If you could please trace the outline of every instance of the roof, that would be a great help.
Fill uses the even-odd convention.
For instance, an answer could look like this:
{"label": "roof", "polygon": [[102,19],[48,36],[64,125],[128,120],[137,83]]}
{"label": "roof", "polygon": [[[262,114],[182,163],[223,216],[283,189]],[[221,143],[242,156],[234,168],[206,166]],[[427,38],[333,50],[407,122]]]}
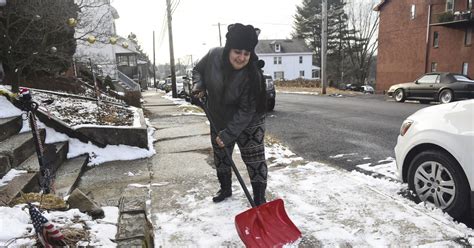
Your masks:
{"label": "roof", "polygon": [[256,54],[263,54],[276,53],[274,49],[274,44],[279,43],[281,48],[280,47],[281,51],[278,53],[312,53],[312,50],[305,44],[304,40],[300,39],[273,39],[271,40],[259,40],[259,41],[255,49]]}
{"label": "roof", "polygon": [[[134,53],[138,54],[139,53],[135,46],[135,44],[131,41],[127,39],[120,36],[117,36],[117,41],[115,45],[114,44],[115,53],[118,54]],[[126,48],[122,45],[124,42],[128,44],[128,47]]]}
{"label": "roof", "polygon": [[381,2],[374,7],[373,10],[378,11],[380,11],[383,6],[387,1],[388,3],[388,0],[381,0]]}

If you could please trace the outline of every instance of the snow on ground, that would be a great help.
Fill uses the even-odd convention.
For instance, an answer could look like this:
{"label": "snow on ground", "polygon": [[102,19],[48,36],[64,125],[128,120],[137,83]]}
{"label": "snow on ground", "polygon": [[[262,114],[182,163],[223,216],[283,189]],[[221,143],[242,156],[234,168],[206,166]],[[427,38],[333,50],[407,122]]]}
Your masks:
{"label": "snow on ground", "polygon": [[[441,247],[461,247],[474,244],[474,231],[463,224],[455,221],[448,215],[431,205],[423,203],[418,204],[398,194],[408,187],[397,180],[395,160],[389,157],[376,163],[366,163],[356,166],[361,169],[385,177],[376,177],[355,171],[350,172],[317,162],[308,161],[294,153],[282,144],[274,143],[265,147],[269,168],[267,200],[284,199],[286,213],[304,235],[295,246],[312,247],[375,247],[402,246]],[[200,181],[188,194],[177,199],[177,211],[159,212],[152,216],[152,220],[160,227],[155,230],[155,245],[165,247],[244,247],[235,229],[234,217],[250,207],[238,183],[234,181],[233,188],[233,196],[218,204],[213,203],[210,195],[202,195],[212,191],[213,187],[206,181]],[[335,155],[331,158],[344,158],[349,159],[357,153]],[[143,185],[129,185],[134,188]]]}
{"label": "snow on ground", "polygon": [[[268,200],[284,199],[286,212],[303,234],[303,239],[299,242],[307,247],[320,246],[337,246],[374,247],[399,245],[406,246],[464,246],[458,240],[462,238],[466,244],[474,244],[474,231],[463,224],[457,223],[448,215],[429,205],[415,203],[397,194],[407,186],[394,180],[395,168],[393,158],[388,158],[373,165],[368,163],[359,165],[361,169],[384,175],[390,178],[376,178],[356,171],[350,172],[341,170],[316,162],[306,161],[281,144],[273,144],[265,149],[270,167],[267,196]],[[248,203],[236,182],[233,187],[234,193],[232,197],[219,204],[212,203],[211,196],[200,195],[212,186],[207,182],[202,182],[178,201],[180,211],[164,212],[152,216],[154,222],[160,223],[160,228],[155,230],[155,245],[160,246],[211,247],[220,246],[243,247],[235,229],[234,216],[248,208]],[[45,215],[59,226],[71,224],[74,216],[79,216],[90,229],[93,236],[91,243],[81,245],[113,245],[109,238],[115,236],[113,229],[117,215],[116,211],[106,211],[106,220],[94,221],[74,210],[63,213],[52,213]],[[31,234],[32,227],[29,221],[29,216],[19,207],[0,209],[0,247],[13,238]],[[88,144],[71,141],[71,156],[79,155],[82,151],[90,153],[97,164],[116,157],[126,153],[131,160],[134,153],[140,156],[152,156],[130,148],[115,146],[101,149]],[[0,96],[0,117],[6,116],[10,107]],[[18,239],[11,245],[18,246],[23,244],[32,245],[31,239]],[[66,138],[50,130],[48,141]],[[332,157],[352,156],[350,154],[339,154]],[[142,187],[142,185],[130,185],[130,187]],[[65,220],[59,217],[65,215]],[[148,140],[152,142],[151,135]]]}
{"label": "snow on ground", "polygon": [[[297,156],[286,147],[280,144],[273,144],[266,147],[269,164],[275,164],[269,172],[267,199],[272,200],[279,198],[284,200],[286,212],[303,234],[300,244],[306,247],[322,246],[337,247],[343,246],[364,247],[381,247],[397,245],[408,246],[424,245],[428,247],[437,246],[463,246],[454,239],[462,238],[473,241],[474,231],[463,224],[453,221],[450,216],[431,206],[423,204],[417,204],[397,194],[407,185],[394,180],[374,177],[354,171],[350,172],[316,162],[309,162]],[[213,203],[210,196],[200,195],[211,190],[212,186],[207,182],[200,182],[194,189],[189,191],[187,195],[177,200],[179,211],[161,212],[153,216],[153,221],[160,224],[155,233],[155,242],[156,246],[214,247],[218,246],[241,247],[242,245],[235,228],[234,217],[250,207],[239,185],[235,182],[233,186],[233,196],[218,204]],[[391,157],[383,161],[393,165]],[[288,160],[294,161],[290,166]]]}
{"label": "snow on ground", "polygon": [[[89,154],[90,158],[89,165],[98,165],[108,161],[123,160],[132,160],[141,158],[150,157],[156,153],[153,146],[154,139],[152,135],[155,129],[151,127],[148,120],[146,120],[148,128],[148,149],[144,149],[125,145],[109,145],[104,148],[98,147],[89,142],[87,144],[80,141],[78,139],[70,138],[64,134],[55,131],[54,129],[47,127],[38,120],[38,127],[46,129],[46,144],[63,141],[69,141],[69,151],[67,155],[68,158],[72,158],[84,154]],[[4,96],[0,96],[0,118],[3,118],[22,115],[22,112],[13,106]],[[31,131],[27,120],[24,120],[21,133]],[[90,102],[83,101],[83,109],[89,109],[91,105]],[[59,99],[67,99],[65,98],[57,98],[55,103],[58,107],[65,103],[59,102]],[[128,108],[135,113],[134,115],[135,119],[139,117],[135,108]],[[86,123],[90,123],[94,120],[88,118]],[[75,124],[79,125],[79,120],[75,120]],[[82,101],[75,101],[76,106]],[[88,124],[88,126],[100,126],[96,125]],[[132,122],[137,124],[137,119]],[[3,90],[9,90],[3,87],[2,87]]]}
{"label": "snow on ground", "polygon": [[277,93],[292,94],[296,94],[313,95],[319,95],[319,93],[317,92],[313,92],[297,91],[290,91],[280,90],[276,90]]}
{"label": "snow on ground", "polygon": [[178,106],[183,113],[177,114],[173,114],[173,116],[184,115],[195,115],[204,116],[205,114],[199,106],[193,105],[182,98],[173,98],[172,96],[172,92],[168,92],[162,97],[171,101]]}
{"label": "snow on ground", "polygon": [[5,96],[0,96],[0,118],[6,118],[11,117],[18,116],[22,114],[22,111],[14,107],[12,103],[10,103]]}
{"label": "snow on ground", "polygon": [[[134,147],[122,145],[114,146],[109,145],[104,148],[100,148],[90,143],[86,144],[55,131],[54,129],[47,127],[42,123],[38,121],[38,127],[46,129],[46,143],[53,143],[61,141],[69,141],[69,149],[68,158],[74,157],[85,153],[89,153],[91,159],[88,165],[94,165],[109,161],[118,160],[130,160],[152,156],[155,152],[153,145],[154,140],[152,135],[154,130],[149,123],[147,119],[148,133],[149,149],[141,149]],[[116,231],[116,226],[118,219],[118,208],[114,207],[104,207],[105,219],[92,220],[88,215],[80,213],[77,209],[72,209],[68,211],[52,211],[44,214],[46,218],[53,222],[56,227],[68,227],[77,228],[83,230],[88,230],[91,236],[88,241],[82,241],[79,245],[86,246],[104,246],[108,247],[116,245],[110,240],[115,239]],[[34,230],[27,210],[22,210],[22,205],[18,205],[12,208],[6,207],[0,207],[0,247],[7,246],[11,247],[26,246],[33,246],[35,241],[32,235],[34,235]],[[13,106],[4,96],[0,96],[0,118],[19,116],[22,112]],[[15,177],[20,174],[26,172],[12,169],[0,180],[0,186],[5,185]],[[25,119],[21,132],[27,132],[31,131],[27,122]],[[85,109],[91,105],[84,101]],[[0,86],[2,90],[9,90],[4,87]],[[55,103],[61,105],[60,101]]]}
{"label": "snow on ground", "polygon": [[0,178],[0,187],[6,185],[12,180],[17,176],[21,174],[27,173],[27,171],[23,170],[10,169],[7,174]]}
{"label": "snow on ground", "polygon": [[[83,246],[108,246],[106,247],[116,246],[113,241],[116,235],[118,218],[118,208],[108,206],[103,208],[105,215],[103,219],[92,220],[90,216],[82,213],[77,209],[71,209],[67,211],[57,211],[43,212],[44,217],[53,223],[54,226],[61,230],[61,228],[85,230],[89,230],[89,241],[80,241],[79,244]],[[35,232],[27,209],[22,208],[26,205],[22,204],[11,207],[0,207],[0,247],[16,247],[23,246],[30,247],[35,244]]]}

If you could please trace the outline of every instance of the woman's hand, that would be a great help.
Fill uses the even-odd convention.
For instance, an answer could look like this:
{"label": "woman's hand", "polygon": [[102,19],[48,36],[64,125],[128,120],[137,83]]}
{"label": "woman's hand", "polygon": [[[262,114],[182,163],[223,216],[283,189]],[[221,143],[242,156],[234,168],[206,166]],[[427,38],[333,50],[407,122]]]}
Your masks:
{"label": "woman's hand", "polygon": [[219,136],[216,137],[216,142],[220,148],[224,148],[225,146],[224,142],[223,142]]}
{"label": "woman's hand", "polygon": [[205,93],[205,91],[201,90],[194,90],[192,93],[195,98],[200,99],[204,97]]}

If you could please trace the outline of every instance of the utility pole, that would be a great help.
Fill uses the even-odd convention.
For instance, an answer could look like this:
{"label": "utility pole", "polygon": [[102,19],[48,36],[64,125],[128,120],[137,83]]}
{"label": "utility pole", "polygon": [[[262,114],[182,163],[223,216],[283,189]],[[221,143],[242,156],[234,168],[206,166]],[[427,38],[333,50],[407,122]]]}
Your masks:
{"label": "utility pole", "polygon": [[219,37],[220,47],[222,47],[221,35],[220,22],[218,24],[219,33]]}
{"label": "utility pole", "polygon": [[176,79],[175,67],[174,58],[173,42],[172,33],[172,18],[171,13],[170,0],[166,0],[167,6],[167,11],[168,27],[169,39],[170,59],[171,78],[172,82],[172,96],[173,98],[177,98]]}
{"label": "utility pole", "polygon": [[326,94],[327,80],[327,72],[326,74],[327,68],[327,0],[322,0],[322,22],[321,53],[321,73],[322,91],[322,95]]}
{"label": "utility pole", "polygon": [[[92,62],[91,58],[89,58],[90,68],[91,66],[91,72],[93,77],[93,81],[96,93],[97,105],[98,107],[100,104],[100,91],[97,83],[96,76],[94,70],[94,66]],[[100,112],[99,113],[100,115]]]}
{"label": "utility pole", "polygon": [[[221,34],[221,30],[220,26],[221,28],[221,24],[219,21],[217,25],[218,26],[219,36],[219,41],[221,48],[222,46]],[[212,26],[217,26],[215,24]]]}
{"label": "utility pole", "polygon": [[155,69],[156,71],[155,56],[155,31],[153,31],[153,73],[154,85],[155,89],[157,87],[156,80],[156,73]]}

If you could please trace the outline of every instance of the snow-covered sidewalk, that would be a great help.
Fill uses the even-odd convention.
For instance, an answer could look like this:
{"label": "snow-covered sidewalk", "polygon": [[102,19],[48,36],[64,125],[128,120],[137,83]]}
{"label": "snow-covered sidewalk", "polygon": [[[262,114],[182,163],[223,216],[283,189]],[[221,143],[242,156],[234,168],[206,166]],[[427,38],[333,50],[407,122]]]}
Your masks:
{"label": "snow-covered sidewalk", "polygon": [[[380,179],[357,172],[350,172],[319,163],[305,161],[280,144],[274,144],[266,148],[271,167],[269,173],[267,199],[272,200],[279,198],[284,199],[286,212],[303,234],[303,239],[290,247],[349,246],[360,247],[411,246],[462,246],[474,243],[474,231],[463,224],[457,223],[448,215],[430,206],[416,203],[399,195],[398,192],[407,186],[391,179]],[[214,247],[226,246],[239,247],[243,246],[235,230],[234,217],[249,208],[249,204],[235,179],[234,178],[233,196],[222,203],[216,204],[212,202],[211,195],[216,186],[209,185],[209,181],[201,180],[190,190],[176,199],[178,209],[156,213],[152,218],[157,228],[155,232],[155,246]]]}
{"label": "snow-covered sidewalk", "polygon": [[[391,246],[464,247],[474,243],[474,231],[463,224],[455,221],[448,215],[430,205],[418,204],[399,194],[406,191],[407,185],[396,180],[394,158],[388,158],[374,164],[367,163],[356,166],[365,171],[373,172],[373,176],[354,171],[348,171],[313,161],[308,161],[294,153],[280,141],[270,138],[266,143],[266,153],[269,169],[267,200],[283,199],[287,213],[303,234],[302,240],[290,247],[382,247]],[[180,171],[189,179],[182,182],[193,185],[180,192],[179,185],[168,184],[167,189],[166,204],[150,203],[163,206],[154,210],[151,218],[155,228],[155,245],[165,247],[244,247],[235,229],[234,216],[250,208],[245,196],[234,176],[233,196],[218,204],[212,202],[212,196],[218,188],[213,169],[198,165],[203,155],[186,154],[188,160],[196,156],[190,166],[204,168],[204,172],[193,171],[190,175],[184,168]],[[249,180],[237,149],[235,150],[234,159],[245,181]],[[349,157],[354,154],[337,154],[335,158]],[[188,104],[176,99],[169,99],[182,106]],[[179,124],[182,133],[187,133],[186,125]],[[185,163],[181,167],[189,166]],[[156,146],[162,145],[159,141]]]}

